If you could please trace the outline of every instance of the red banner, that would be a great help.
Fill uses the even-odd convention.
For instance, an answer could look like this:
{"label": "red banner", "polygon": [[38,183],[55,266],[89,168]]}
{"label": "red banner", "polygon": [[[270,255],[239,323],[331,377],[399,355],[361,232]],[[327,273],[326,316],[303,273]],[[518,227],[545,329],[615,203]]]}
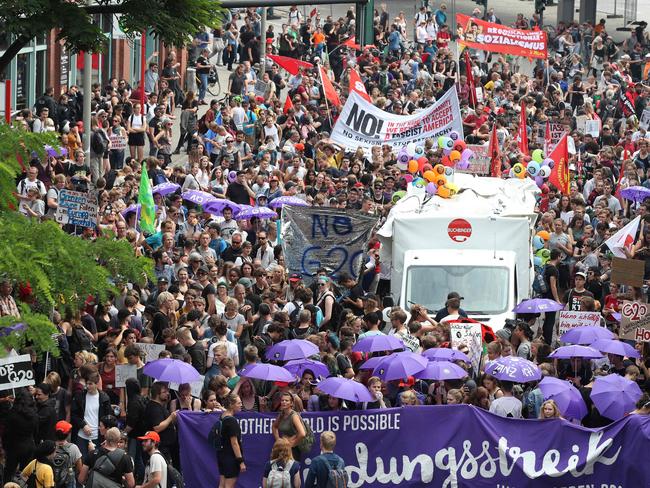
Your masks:
{"label": "red banner", "polygon": [[514,29],[499,24],[487,22],[464,14],[457,14],[457,32],[459,45],[472,49],[483,50],[533,58],[546,59],[548,55],[547,46],[547,37],[544,31]]}
{"label": "red banner", "polygon": [[548,181],[555,186],[563,195],[570,195],[570,178],[568,166],[568,159],[569,159],[567,138],[568,136],[566,133],[548,156],[555,163]]}

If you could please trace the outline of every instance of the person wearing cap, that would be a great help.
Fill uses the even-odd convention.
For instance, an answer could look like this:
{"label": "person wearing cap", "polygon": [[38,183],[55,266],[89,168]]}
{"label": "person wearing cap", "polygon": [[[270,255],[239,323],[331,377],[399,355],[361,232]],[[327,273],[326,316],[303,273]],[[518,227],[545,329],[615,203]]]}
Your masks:
{"label": "person wearing cap", "polygon": [[586,296],[594,298],[593,293],[586,289],[585,286],[587,277],[586,273],[582,271],[579,271],[575,273],[574,281],[576,285],[564,295],[562,302],[566,305],[566,309],[570,311],[581,311],[581,298]]}
{"label": "person wearing cap", "polygon": [[457,292],[453,291],[447,294],[447,300],[444,307],[437,311],[434,319],[437,322],[439,322],[446,318],[447,320],[454,320],[451,318],[447,318],[451,315],[458,315],[453,318],[464,317],[468,317],[467,313],[460,307],[460,303],[464,298]]}
{"label": "person wearing cap", "polygon": [[342,273],[339,278],[339,284],[348,290],[348,291],[341,300],[341,305],[346,308],[348,308],[352,311],[354,315],[361,316],[364,312],[362,298],[365,294],[362,287],[352,277],[352,276],[346,273]]}
{"label": "person wearing cap", "polygon": [[104,441],[99,448],[87,454],[83,459],[83,464],[80,470],[78,482],[90,487],[94,486],[92,479],[94,475],[93,469],[99,460],[106,456],[115,467],[112,473],[104,475],[117,486],[125,486],[128,488],[134,488],[135,482],[133,473],[134,469],[133,463],[129,455],[123,450],[117,447],[121,439],[121,433],[117,427],[111,427],[106,432]]}
{"label": "person wearing cap", "polygon": [[139,485],[135,488],[155,488],[167,486],[167,461],[158,448],[161,440],[159,434],[154,431],[147,431],[144,435],[136,438],[141,441],[143,453],[144,451],[150,459],[146,466],[144,480],[143,485]]}
{"label": "person wearing cap", "polygon": [[60,470],[56,469],[63,475],[57,482],[57,486],[65,488],[76,488],[76,476],[80,472],[83,465],[81,452],[77,446],[69,441],[69,436],[72,430],[72,425],[64,420],[56,422],[55,429],[55,437],[56,449],[55,458],[61,453],[65,453],[59,458],[68,460],[67,466],[62,466]]}

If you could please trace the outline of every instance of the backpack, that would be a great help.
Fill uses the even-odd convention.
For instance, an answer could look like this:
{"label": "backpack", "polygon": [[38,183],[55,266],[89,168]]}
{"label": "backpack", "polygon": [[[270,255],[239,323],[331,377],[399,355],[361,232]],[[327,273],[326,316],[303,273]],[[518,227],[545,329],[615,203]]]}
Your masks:
{"label": "backpack", "polygon": [[90,339],[84,331],[79,327],[74,326],[73,329],[72,334],[69,338],[70,351],[73,354],[82,350],[87,351],[92,351],[92,343]]}
{"label": "backpack", "polygon": [[299,313],[303,310],[304,306],[301,302],[300,304],[296,301],[295,301],[290,302],[294,305],[294,309],[289,316],[291,326],[292,325],[293,326],[297,325]]}
{"label": "backpack", "polygon": [[117,470],[117,465],[125,454],[123,450],[118,448],[99,457],[95,462],[90,472],[89,478],[86,484],[86,488],[121,488],[121,483],[117,483],[109,477]]}
{"label": "backpack", "polygon": [[328,475],[326,487],[329,488],[347,488],[349,483],[349,476],[342,463],[338,463],[334,468],[324,455],[323,459],[328,467]]}
{"label": "backpack", "polygon": [[166,487],[161,488],[184,488],[184,480],[182,474],[173,466],[167,460],[160,452],[155,453],[156,454],[160,455],[165,461],[167,468],[167,483]]}
{"label": "backpack", "polygon": [[219,453],[224,447],[224,441],[222,435],[222,419],[220,418],[212,426],[208,435],[208,440],[211,446]]}
{"label": "backpack", "polygon": [[290,459],[284,466],[280,466],[277,462],[272,462],[270,471],[267,477],[266,488],[288,488],[292,486],[292,483],[290,471],[294,461]]}
{"label": "backpack", "polygon": [[310,452],[315,441],[315,437],[312,429],[310,425],[306,420],[299,416],[302,423],[305,431],[305,435],[298,445],[298,449],[300,450],[302,454],[306,454]]}
{"label": "backpack", "polygon": [[548,284],[545,278],[545,272],[546,268],[535,267],[535,273],[533,283],[533,291],[535,295],[539,297],[545,295],[549,290]]}
{"label": "backpack", "polygon": [[62,446],[57,446],[55,452],[54,457],[52,460],[52,464],[54,475],[55,487],[62,487],[67,486],[69,479],[70,469],[72,466],[70,453]]}
{"label": "backpack", "polygon": [[103,155],[107,147],[106,141],[98,129],[92,133],[91,140],[91,148],[94,153],[98,155]]}

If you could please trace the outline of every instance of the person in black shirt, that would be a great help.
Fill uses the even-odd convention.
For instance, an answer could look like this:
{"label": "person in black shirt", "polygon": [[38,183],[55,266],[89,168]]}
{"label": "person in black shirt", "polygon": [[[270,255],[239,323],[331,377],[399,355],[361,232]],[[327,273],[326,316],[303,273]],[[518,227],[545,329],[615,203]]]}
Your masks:
{"label": "person in black shirt", "polygon": [[[118,428],[112,427],[106,431],[105,442],[97,449],[87,454],[84,458],[82,467],[80,471],[78,479],[81,484],[86,483],[91,476],[93,476],[92,469],[98,460],[104,456],[108,456],[115,467],[114,472],[104,475],[116,483],[120,486],[126,486],[132,488],[136,485],[133,473],[134,468],[133,463],[129,455],[123,450],[118,448],[117,445],[121,438],[121,434]],[[85,486],[91,486],[90,482]]]}
{"label": "person in black shirt", "polygon": [[217,449],[217,459],[220,476],[220,486],[234,486],[241,471],[246,471],[246,466],[244,461],[240,427],[235,415],[241,411],[242,405],[242,400],[236,395],[230,394],[221,402],[226,409],[222,414],[220,419],[211,430],[210,436],[216,436],[221,440]]}
{"label": "person in black shirt", "polygon": [[174,312],[173,303],[175,300],[174,296],[169,292],[165,291],[165,292],[160,293],[157,299],[157,304],[159,311],[154,314],[151,328],[154,335],[154,343],[159,344],[163,344],[163,337],[162,333],[164,329],[168,328],[170,324],[169,319],[170,314]]}
{"label": "person in black shirt", "polygon": [[159,448],[161,452],[166,459],[172,459],[174,465],[178,466],[178,453],[177,436],[175,424],[176,418],[176,412],[170,413],[167,407],[170,397],[169,389],[166,383],[160,382],[155,382],[150,389],[151,399],[147,405],[143,417],[145,426],[144,431],[156,431],[160,436],[161,440]]}
{"label": "person in black shirt", "polygon": [[362,287],[349,275],[344,273],[339,277],[339,284],[348,290],[348,293],[341,300],[341,305],[345,308],[349,308],[353,314],[359,316],[363,314],[363,303],[362,298],[365,294]]}
{"label": "person in black shirt", "polygon": [[210,53],[208,49],[203,49],[199,55],[196,60],[196,73],[199,78],[201,83],[199,89],[199,98],[198,103],[201,105],[207,105],[205,98],[208,83],[208,79],[211,67],[209,60],[209,55]]}
{"label": "person in black shirt", "polygon": [[[547,263],[544,269],[544,279],[546,283],[548,291],[542,297],[560,302],[559,289],[559,276],[558,265],[561,255],[560,249],[553,249],[550,253],[550,259]],[[545,316],[543,326],[543,337],[546,344],[551,345],[553,337],[554,327],[556,312],[545,312]]]}
{"label": "person in black shirt", "polygon": [[242,171],[238,171],[236,181],[230,184],[226,192],[226,198],[238,204],[250,204],[251,197],[255,197],[254,193],[249,188],[245,178],[245,173]]}

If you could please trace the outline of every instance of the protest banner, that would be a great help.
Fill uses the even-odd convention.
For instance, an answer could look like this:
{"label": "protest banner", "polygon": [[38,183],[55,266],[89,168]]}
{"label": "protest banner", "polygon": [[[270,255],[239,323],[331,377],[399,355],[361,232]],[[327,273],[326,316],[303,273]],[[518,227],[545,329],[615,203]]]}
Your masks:
{"label": "protest banner", "polygon": [[479,371],[483,351],[482,346],[482,331],[481,324],[477,322],[462,322],[450,321],[450,335],[452,348],[458,349],[463,344],[469,348],[469,355],[474,371]]}
{"label": "protest banner", "polygon": [[485,51],[503,53],[530,58],[547,59],[548,55],[546,31],[540,30],[524,30],[512,28],[499,24],[489,22],[463,14],[458,13],[456,17],[457,21],[457,33],[459,46]]}
{"label": "protest banner", "polygon": [[600,320],[601,316],[599,312],[573,311],[560,311],[558,320],[559,330],[559,335],[563,334],[569,330],[577,327],[586,326],[600,326]]}
{"label": "protest banner", "polygon": [[139,343],[135,343],[143,352],[145,356],[143,360],[145,363],[159,359],[159,353],[165,350],[165,346],[161,344]]}
{"label": "protest banner", "polygon": [[59,191],[58,202],[58,206],[55,214],[55,218],[58,223],[93,228],[96,226],[98,215],[98,206],[95,199],[94,201],[88,192],[81,192],[64,189]]}
{"label": "protest banner", "polygon": [[621,339],[627,339],[639,342],[650,342],[650,305],[640,302],[624,301],[621,310],[621,314],[620,331],[619,335]]}
{"label": "protest banner", "polygon": [[[514,487],[537,488],[590,486],[612,488],[634,488],[650,486],[650,476],[646,456],[650,449],[650,417],[646,415],[631,415],[599,429],[590,429],[559,419],[539,421],[504,418],[470,405],[408,407],[374,410],[326,412],[302,412],[301,416],[312,428],[315,438],[312,448],[301,460],[303,480],[313,458],[320,454],[319,435],[327,430],[336,434],[336,453],[342,457],[350,479],[349,488],[383,488],[392,487],[499,488]],[[207,436],[221,414],[186,411],[179,411],[177,419],[181,461],[186,486],[194,488],[212,488],[218,485],[217,455]],[[241,430],[247,470],[239,476],[237,487],[259,487],[274,440],[272,426],[278,414],[242,413],[237,415]]]}
{"label": "protest banner", "polygon": [[650,108],[645,108],[643,112],[639,121],[639,127],[642,128],[646,130],[650,127]]}
{"label": "protest banner", "polygon": [[128,138],[119,134],[111,134],[109,138],[110,140],[110,150],[125,150],[128,142]]}
{"label": "protest banner", "polygon": [[308,283],[317,272],[318,268],[323,267],[329,270],[328,275],[336,275],[345,272],[357,279],[366,250],[366,246],[370,233],[377,223],[377,217],[356,212],[320,207],[298,207],[284,206],[282,214],[282,247],[289,273],[301,273]]}
{"label": "protest banner", "polygon": [[[201,398],[201,394],[204,384],[205,379],[204,375],[201,375],[199,380],[195,381],[196,382],[189,383],[191,390],[191,395],[196,398]],[[180,383],[169,382],[169,389],[179,392]]]}
{"label": "protest banner", "polygon": [[35,385],[35,380],[34,373],[32,369],[32,363],[30,354],[23,354],[25,355],[11,356],[0,359],[0,391],[26,386]]}
{"label": "protest banner", "polygon": [[355,150],[360,147],[367,151],[374,146],[390,145],[394,150],[398,150],[410,143],[421,145],[428,139],[435,139],[455,131],[462,136],[463,131],[460,107],[456,90],[449,90],[437,102],[426,109],[412,114],[403,116],[385,112],[367,101],[362,96],[355,92],[351,92],[332,131],[331,140],[335,143],[347,149]]}
{"label": "protest banner", "polygon": [[486,176],[489,175],[491,159],[489,153],[489,145],[467,145],[467,149],[472,149],[473,153],[469,160],[469,166],[465,169],[456,169],[456,172],[463,173],[467,173]]}
{"label": "protest banner", "polygon": [[124,387],[127,385],[125,383],[127,379],[132,378],[137,379],[137,366],[129,364],[119,364],[115,366],[115,387]]}
{"label": "protest banner", "polygon": [[[550,134],[550,138],[549,149],[554,147],[560,140],[564,134],[564,133],[568,131],[567,127],[563,124],[559,123],[549,123]],[[546,124],[541,124],[539,123],[534,125],[534,138],[538,144],[545,144],[545,138]]]}
{"label": "protest banner", "polygon": [[643,286],[643,280],[645,269],[645,261],[634,259],[629,259],[613,256],[611,266],[611,280],[613,283],[622,284],[638,287]]}

